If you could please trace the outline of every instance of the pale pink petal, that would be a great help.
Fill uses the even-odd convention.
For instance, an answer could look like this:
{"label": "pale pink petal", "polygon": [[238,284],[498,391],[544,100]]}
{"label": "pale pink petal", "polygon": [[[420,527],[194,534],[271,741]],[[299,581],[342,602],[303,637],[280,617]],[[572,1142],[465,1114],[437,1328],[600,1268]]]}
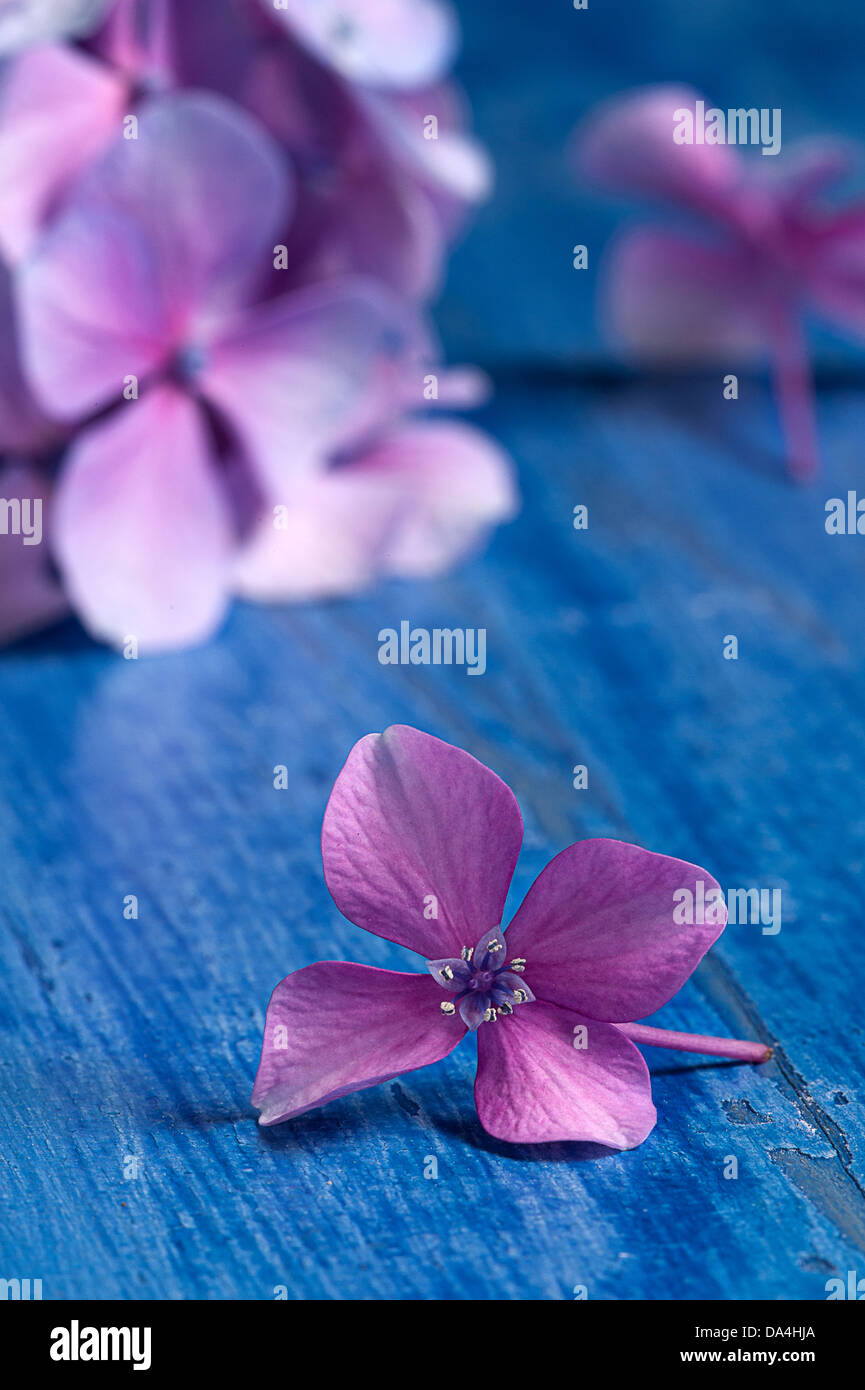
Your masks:
{"label": "pale pink petal", "polygon": [[[485,1130],[496,1138],[513,1143],[533,1143],[557,1141],[588,1141],[619,1149],[633,1148],[645,1139],[656,1123],[648,1068],[637,1048],[611,1025],[587,1020],[562,1008],[537,1001],[517,1006],[514,1014],[478,1028],[478,1065],[475,1093],[478,1115]],[[585,1029],[584,1034],[575,1035],[575,1029]]]}
{"label": "pale pink petal", "polygon": [[403,577],[424,577],[442,572],[481,543],[493,527],[512,518],[518,510],[518,497],[511,462],[491,438],[469,425],[452,421],[422,421],[398,427],[367,449],[347,471],[362,471],[368,478],[400,489],[404,502],[402,513],[387,543],[381,566],[385,573]]}
{"label": "pale pink petal", "polygon": [[445,1017],[441,1012],[442,991],[429,976],[398,973],[345,962],[320,962],[289,975],[274,990],[267,1011],[261,1056],[252,1097],[262,1125],[275,1124],[350,1093],[373,1086],[446,1057],[466,1032],[459,1016]]}
{"label": "pale pink petal", "polygon": [[119,134],[121,118],[131,100],[125,81],[104,64],[72,48],[50,47],[30,51],[4,69],[0,83],[0,184],[4,191],[0,207],[0,248],[11,262],[26,254],[50,213],[56,211],[60,198],[84,168],[98,157]]}
{"label": "pale pink petal", "polygon": [[28,47],[57,39],[83,36],[93,31],[111,4],[113,0],[3,0],[0,4],[0,57],[21,51]]}
{"label": "pale pink petal", "polygon": [[320,467],[324,456],[363,433],[378,417],[395,408],[406,372],[406,359],[417,351],[409,345],[414,326],[406,310],[382,289],[368,282],[348,281],[306,288],[262,305],[225,326],[221,339],[211,346],[200,377],[202,390],[227,416],[234,426],[267,495],[283,496],[286,488],[300,477]]}
{"label": "pale pink petal", "polygon": [[[699,866],[619,841],[595,838],[572,845],[554,858],[534,882],[506,933],[508,956],[526,958],[525,979],[539,998],[608,1022],[630,1022],[650,1015],[676,994],[723,929],[727,917],[725,901],[716,880]],[[680,894],[691,893],[691,922],[687,921],[689,900]]]}
{"label": "pale pink petal", "polygon": [[234,569],[235,587],[239,595],[262,601],[303,600],[347,594],[368,586],[378,573],[387,539],[403,507],[401,491],[386,480],[372,478],[350,466],[314,475],[299,482],[273,510],[265,515],[239,553]]}
{"label": "pale pink petal", "polygon": [[271,0],[263,0],[267,8],[318,58],[349,80],[371,86],[402,89],[421,86],[437,80],[447,69],[455,53],[457,34],[452,8],[440,0],[356,0],[349,6],[342,0],[281,0],[277,9]]}
{"label": "pale pink petal", "polygon": [[285,210],[287,176],[274,146],[253,120],[217,97],[179,94],[152,100],[139,111],[139,138],[119,141],[78,184],[73,197],[23,269],[21,284],[22,327],[26,361],[35,387],[47,407],[61,418],[73,418],[119,397],[127,375],[145,376],[180,350],[197,351],[218,319],[272,266],[273,236]]}
{"label": "pale pink petal", "polygon": [[[451,127],[447,122],[447,111],[442,111],[437,88],[427,94],[426,106],[420,103],[416,94],[404,95],[363,92],[358,99],[362,110],[390,154],[410,173],[437,192],[468,203],[480,202],[490,195],[493,180],[492,165],[483,147],[461,129]],[[435,118],[436,126],[430,124],[429,117]]]}
{"label": "pale pink petal", "polygon": [[165,385],[117,408],[107,420],[86,429],[66,459],[56,498],[54,548],[70,597],[86,626],[97,637],[119,646],[130,636],[137,638],[141,652],[168,649],[201,641],[213,633],[225,610],[232,539],[230,521],[211,462],[204,418],[198,406],[180,391]]}
{"label": "pale pink petal", "polygon": [[602,187],[615,192],[663,199],[710,215],[725,215],[730,207],[731,195],[739,188],[742,176],[742,164],[737,146],[675,143],[673,135],[677,124],[676,112],[684,108],[693,112],[700,94],[687,86],[663,85],[645,88],[610,98],[588,115],[576,135],[576,154],[580,171]]}
{"label": "pale pink petal", "polygon": [[49,487],[44,474],[30,465],[15,463],[0,467],[0,644],[8,642],[52,624],[68,612],[68,602],[51,568],[49,557],[48,525]]}
{"label": "pale pink petal", "polygon": [[660,363],[691,366],[695,361],[736,363],[765,352],[768,336],[769,308],[765,266],[739,245],[703,242],[668,231],[649,228],[629,231],[612,244],[607,253],[600,291],[601,317],[611,337],[639,355]]}
{"label": "pale pink petal", "polygon": [[354,746],[330,796],[323,823],[322,848],[326,883],[340,911],[359,926],[416,951],[428,959],[459,955],[464,946],[472,946],[483,929],[499,924],[522,839],[522,819],[513,793],[491,770],[460,749],[413,728],[396,725],[381,734],[369,734]]}

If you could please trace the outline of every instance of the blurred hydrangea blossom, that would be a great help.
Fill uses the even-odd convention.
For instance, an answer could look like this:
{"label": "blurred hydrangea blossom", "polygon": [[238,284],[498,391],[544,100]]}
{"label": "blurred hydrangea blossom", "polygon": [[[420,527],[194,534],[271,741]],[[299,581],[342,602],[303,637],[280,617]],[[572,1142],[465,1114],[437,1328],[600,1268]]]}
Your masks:
{"label": "blurred hydrangea blossom", "polygon": [[0,8],[0,52],[13,54],[0,70],[0,366],[0,494],[45,502],[45,545],[25,548],[17,536],[0,535],[0,641],[52,621],[71,604],[93,634],[118,646],[132,635],[148,651],[202,641],[216,629],[233,594],[266,600],[313,598],[352,591],[383,575],[430,575],[452,563],[516,508],[510,464],[495,444],[472,426],[418,414],[432,407],[470,407],[484,394],[484,378],[469,369],[443,370],[424,308],[438,287],[447,248],[465,212],[489,187],[487,160],[463,129],[459,98],[444,80],[457,43],[452,14],[436,0],[118,0],[113,4],[18,5],[7,33]]}
{"label": "blurred hydrangea blossom", "polygon": [[676,143],[672,135],[680,111],[693,111],[700,95],[688,87],[662,85],[623,93],[591,112],[576,134],[575,153],[580,172],[611,192],[667,204],[684,214],[682,226],[639,226],[626,229],[609,250],[601,288],[602,317],[615,338],[646,359],[669,364],[747,361],[765,355],[770,361],[792,475],[806,481],[818,468],[813,386],[804,323],[809,311],[862,337],[865,326],[865,202],[837,208],[825,196],[853,168],[858,151],[847,142],[829,139],[806,141],[785,150],[780,162],[746,158],[732,144]]}

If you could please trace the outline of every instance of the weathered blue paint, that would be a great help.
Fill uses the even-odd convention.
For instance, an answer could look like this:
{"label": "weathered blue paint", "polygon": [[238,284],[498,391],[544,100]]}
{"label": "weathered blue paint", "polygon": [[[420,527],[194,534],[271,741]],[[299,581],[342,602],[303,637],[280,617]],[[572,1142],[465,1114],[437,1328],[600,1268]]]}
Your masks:
{"label": "weathered blue paint", "polygon": [[[776,427],[763,386],[744,379],[739,403],[723,403],[718,379],[586,387],[502,371],[487,420],[518,460],[526,508],[483,558],[437,584],[388,584],[364,599],[293,611],[238,608],[219,640],[200,652],[126,663],[67,628],[0,657],[0,1097],[0,1276],[41,1279],[45,1297],[270,1298],[283,1285],[291,1298],[566,1298],[584,1284],[591,1298],[821,1298],[827,1278],[865,1267],[862,914],[865,640],[862,618],[865,538],[825,536],[824,498],[865,486],[865,409],[856,390],[822,393],[826,477],[809,490],[789,486],[778,467]],[[266,1000],[281,975],[323,955],[407,967],[406,954],[353,928],[336,914],[322,881],[317,835],[329,787],[355,738],[402,720],[468,747],[514,786],[528,829],[511,908],[549,857],[577,837],[610,834],[701,862],[727,887],[783,887],[781,933],[732,926],[691,983],[654,1021],[674,1028],[765,1037],[778,1045],[774,1062],[757,1069],[651,1054],[660,1125],[641,1149],[619,1156],[577,1145],[515,1150],[484,1136],[473,1111],[471,1043],[440,1065],[261,1133],[249,1105]],[[552,273],[552,251],[577,241],[570,193],[553,200],[560,136],[599,90],[670,74],[655,40],[636,32],[633,6],[599,6],[577,15],[561,0],[570,28],[607,21],[607,66],[537,18],[524,43],[506,6],[472,4],[466,73],[501,169],[498,209],[463,250],[443,316],[450,337],[489,359],[572,359],[588,341],[587,320]],[[379,666],[376,633],[406,617],[419,625],[487,627],[488,672]],[[683,29],[672,65],[722,101],[758,97],[688,68]],[[802,3],[785,11],[785,23],[819,24],[821,43],[844,35]],[[589,530],[572,530],[574,504],[589,505]],[[725,635],[739,636],[739,661],[722,659]],[[588,765],[589,789],[573,790],[574,764]],[[273,789],[275,765],[288,767],[289,790]],[[139,898],[138,920],[122,915],[128,894]],[[599,80],[571,82],[569,61]],[[531,194],[517,203],[520,169]]]}
{"label": "weathered blue paint", "polygon": [[[820,487],[802,491],[738,461],[735,447],[701,439],[687,420],[716,388],[621,387],[605,394],[522,389],[503,381],[491,420],[522,464],[524,517],[498,536],[487,557],[437,585],[389,585],[367,599],[296,611],[238,609],[220,640],[198,653],[124,663],[69,630],[22,646],[0,661],[2,912],[2,1274],[44,1279],[45,1297],[270,1297],[280,1284],[294,1297],[568,1298],[579,1283],[595,1298],[749,1297],[822,1298],[826,1278],[864,1263],[860,871],[865,860],[862,588],[865,540],[824,535],[821,498],[865,478],[856,446],[864,410],[847,394],[824,402],[830,471]],[[248,1105],[267,994],[282,974],[322,955],[400,966],[407,956],[340,920],[322,884],[317,832],[330,783],[355,737],[406,720],[468,747],[514,785],[528,828],[514,899],[551,855],[577,837],[609,833],[702,862],[727,886],[783,886],[784,922],[778,935],[732,926],[694,980],[658,1018],[677,1028],[767,1037],[780,1044],[776,1061],[758,1070],[661,1053],[651,1057],[661,1124],[642,1149],[616,1157],[575,1146],[513,1150],[484,1136],[473,1113],[470,1044],[443,1063],[263,1134]],[[419,624],[487,626],[490,665],[481,679],[454,668],[380,667],[376,632],[406,617]],[[767,402],[741,403],[742,428],[756,428]],[[572,506],[589,504],[589,531],[572,530]],[[726,634],[739,634],[739,662],[721,659]],[[589,766],[589,789],[572,789],[575,763]],[[274,765],[287,765],[290,790],[273,790]],[[123,920],[125,895],[138,895],[139,920]],[[738,1180],[723,1179],[726,1156],[738,1158]],[[423,1177],[428,1155],[438,1158],[438,1180]],[[124,1180],[127,1158],[140,1160],[140,1177]],[[491,1236],[488,1211],[503,1213]]]}

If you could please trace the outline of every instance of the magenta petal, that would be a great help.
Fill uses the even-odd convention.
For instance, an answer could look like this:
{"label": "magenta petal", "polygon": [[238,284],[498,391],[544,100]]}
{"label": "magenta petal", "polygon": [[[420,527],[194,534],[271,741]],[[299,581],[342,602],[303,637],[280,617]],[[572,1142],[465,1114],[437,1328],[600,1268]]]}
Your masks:
{"label": "magenta petal", "polygon": [[[515,1143],[533,1143],[568,1140],[594,1142],[618,1149],[634,1148],[650,1134],[656,1120],[647,1065],[636,1047],[611,1025],[588,1020],[550,1004],[538,1002],[519,1006],[512,1015],[478,1028],[478,1064],[475,1093],[478,1115],[485,1130],[496,1138]],[[575,1047],[575,1028],[585,1028],[585,1047]]]}
{"label": "magenta petal", "polygon": [[403,312],[393,299],[373,285],[351,280],[302,290],[256,308],[225,327],[209,353],[200,377],[202,389],[231,419],[267,494],[287,503],[286,488],[299,478],[320,467],[326,453],[359,433],[382,411],[405,371],[402,349],[408,341],[408,328],[403,338]]}
{"label": "magenta petal", "polygon": [[58,199],[84,168],[107,148],[120,131],[120,119],[129,100],[127,83],[110,69],[82,52],[57,46],[26,53],[4,71],[0,88],[0,185],[4,190],[0,208],[0,246],[10,260],[18,260],[29,248],[49,213],[55,212]]}
{"label": "magenta petal", "polygon": [[135,636],[142,651],[173,648],[203,640],[212,633],[224,612],[232,537],[229,519],[210,460],[204,420],[198,406],[178,391],[167,386],[150,390],[141,400],[121,405],[106,421],[85,430],[67,457],[56,496],[53,546],[73,604],[93,635],[117,645]]}
{"label": "magenta petal", "polygon": [[664,199],[713,216],[729,208],[730,196],[740,183],[742,163],[736,146],[674,143],[673,133],[677,123],[673,113],[684,108],[693,112],[700,94],[686,86],[658,85],[613,97],[592,112],[578,131],[576,151],[580,170],[601,186],[615,192]]}
{"label": "magenta petal", "polygon": [[677,365],[752,357],[767,349],[770,313],[764,265],[753,258],[743,246],[705,241],[654,228],[632,230],[617,239],[607,253],[601,293],[601,312],[610,336],[644,358]]}
{"label": "magenta petal", "polygon": [[320,962],[289,975],[274,990],[267,1011],[261,1056],[251,1102],[261,1111],[259,1124],[271,1125],[338,1098],[440,1060],[450,1053],[466,1032],[459,1018],[441,1013],[442,992],[430,977],[383,970],[347,962]]}
{"label": "magenta petal", "polygon": [[489,769],[462,750],[411,727],[397,725],[359,740],[336,781],[325,814],[321,839],[326,883],[340,911],[357,925],[433,959],[460,955],[463,947],[473,945],[482,929],[499,924],[522,839],[522,819],[512,791]]}
{"label": "magenta petal", "polygon": [[[669,1000],[681,987],[725,926],[726,905],[716,880],[696,865],[614,840],[594,839],[574,844],[553,859],[535,881],[507,931],[508,958],[526,958],[525,976],[537,998],[610,1022],[628,1022],[648,1016]],[[673,920],[687,915],[687,900],[681,890],[692,893],[693,917],[714,915],[715,901],[719,920],[702,923]]]}

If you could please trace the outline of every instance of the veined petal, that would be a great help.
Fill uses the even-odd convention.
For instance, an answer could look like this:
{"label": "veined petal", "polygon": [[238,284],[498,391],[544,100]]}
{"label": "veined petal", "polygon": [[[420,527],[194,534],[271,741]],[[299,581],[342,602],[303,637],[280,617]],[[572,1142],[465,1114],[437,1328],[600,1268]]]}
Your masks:
{"label": "veined petal", "polygon": [[[476,1106],[482,1125],[492,1136],[515,1144],[560,1141],[588,1141],[619,1149],[633,1148],[645,1139],[657,1121],[647,1065],[636,1047],[610,1024],[586,1020],[574,1013],[549,1004],[537,1002],[516,1008],[514,1014],[493,1024],[482,1024],[478,1030],[478,1066],[475,1087]],[[586,1030],[576,1038],[576,1028]]]}
{"label": "veined petal", "polygon": [[513,793],[493,772],[464,751],[409,726],[393,726],[381,734],[369,734],[354,746],[334,786],[325,814],[322,835],[324,870],[328,887],[340,911],[357,925],[418,952],[428,959],[460,955],[463,946],[474,944],[482,927],[499,924],[522,839],[522,819]]}
{"label": "veined petal", "polygon": [[459,1018],[441,1014],[442,991],[429,976],[400,973],[344,962],[320,962],[288,975],[275,989],[268,1006],[261,1056],[251,1103],[261,1111],[259,1123],[269,1126],[358,1090],[373,1086],[393,1077],[430,1064],[447,1056],[466,1032]]}
{"label": "veined petal", "polygon": [[210,461],[204,421],[198,406],[178,390],[167,386],[149,390],[141,400],[123,404],[107,420],[84,431],[65,462],[55,501],[54,548],[71,599],[86,625],[97,637],[120,646],[129,635],[137,638],[142,650],[169,649],[204,640],[216,627],[226,606],[231,534],[230,520]]}
{"label": "veined petal", "polygon": [[[535,881],[506,932],[508,956],[526,958],[526,977],[538,998],[608,1022],[628,1022],[648,1016],[669,1000],[683,985],[726,924],[726,904],[716,880],[701,867],[626,843],[607,839],[591,839],[570,846],[551,861]],[[693,920],[717,915],[718,921]]]}
{"label": "veined petal", "polygon": [[61,196],[85,167],[102,154],[119,133],[121,117],[129,100],[127,83],[109,68],[84,53],[55,45],[30,51],[6,67],[0,80],[0,185],[4,190],[0,206],[0,248],[11,262],[25,255]]}

